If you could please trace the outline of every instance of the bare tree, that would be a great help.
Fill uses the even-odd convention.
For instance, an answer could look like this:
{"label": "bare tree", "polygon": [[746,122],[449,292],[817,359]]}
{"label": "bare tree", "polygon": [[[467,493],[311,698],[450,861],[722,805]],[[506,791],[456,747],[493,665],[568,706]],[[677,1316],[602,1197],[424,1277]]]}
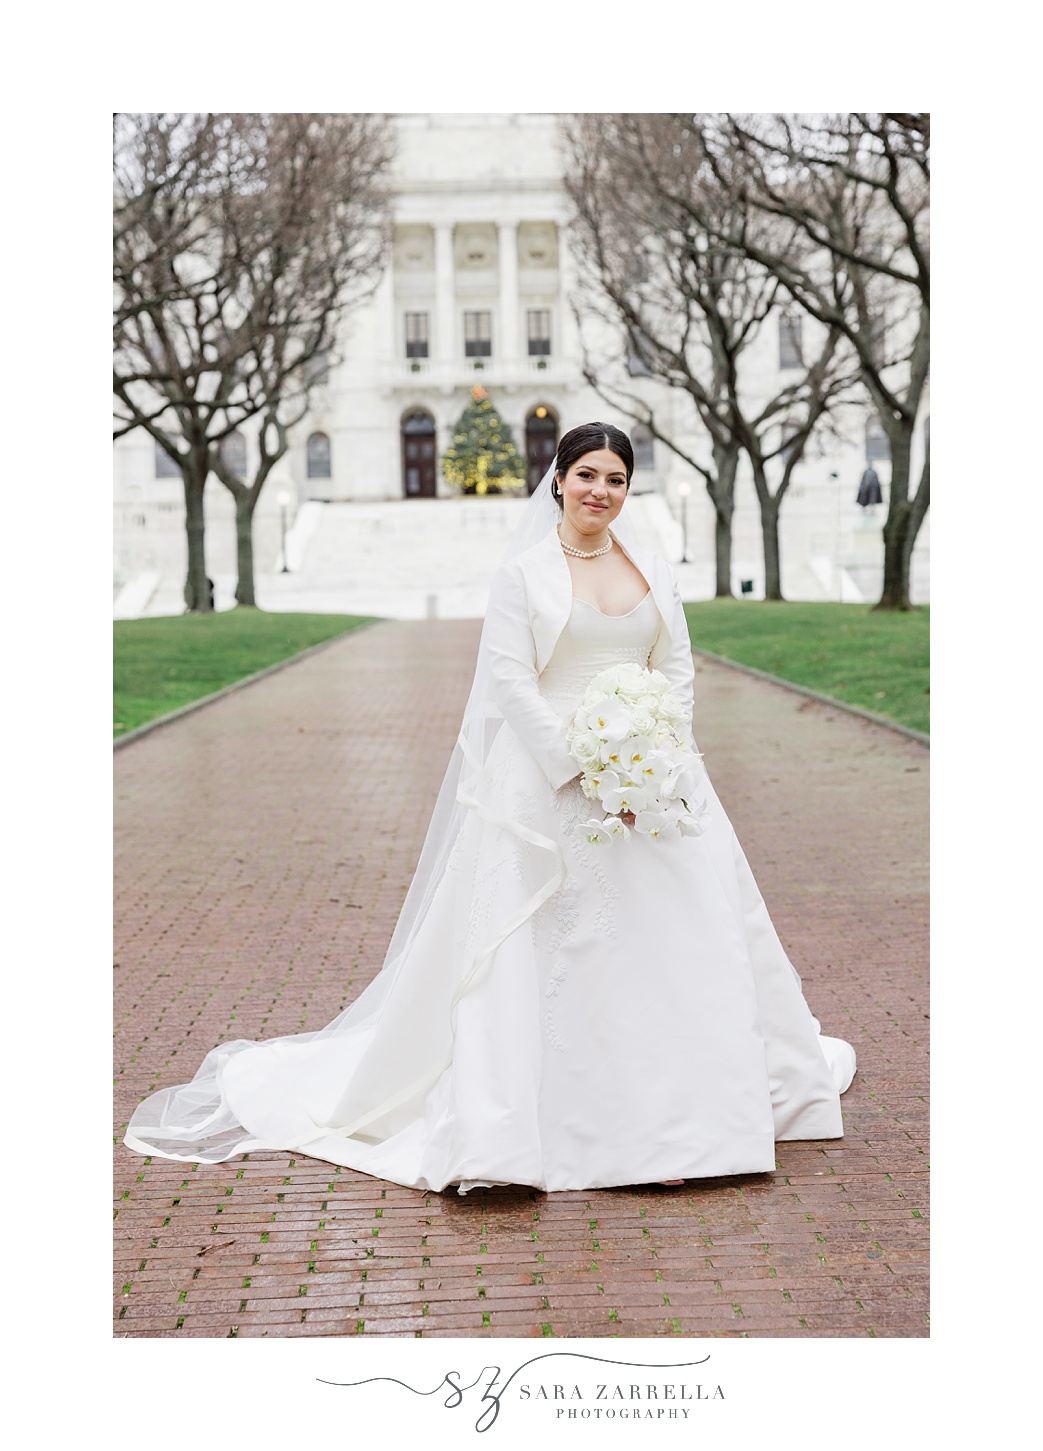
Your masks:
{"label": "bare tree", "polygon": [[[859,373],[890,443],[892,469],[888,513],[884,528],[884,582],[878,609],[910,609],[909,581],[912,550],[929,503],[930,453],[925,429],[925,460],[911,498],[913,440],[924,402],[929,368],[929,117],[918,113],[852,113],[808,116],[720,116],[690,118],[699,129],[718,181],[739,203],[714,229],[714,235],[768,270],[807,313],[848,342],[857,360]],[[807,242],[806,248],[779,247],[765,219],[797,229]]]}
{"label": "bare tree", "polygon": [[[749,352],[766,321],[789,300],[777,276],[726,238],[738,225],[735,195],[720,183],[692,118],[665,115],[619,114],[573,117],[565,123],[567,153],[566,186],[574,207],[573,241],[582,270],[576,305],[579,321],[595,318],[629,339],[629,359],[585,347],[585,376],[605,399],[640,421],[702,477],[715,510],[716,594],[731,595],[731,533],[736,472],[743,450],[750,457],[761,514],[766,598],[782,599],[778,512],[808,441],[851,385],[836,330],[827,327],[798,357],[784,384],[766,394],[750,385]],[[708,436],[710,459],[681,443],[676,425],[663,426],[653,394],[631,383],[626,375],[641,372],[687,396]],[[788,245],[799,249],[804,242],[792,224],[782,228]],[[781,230],[774,221],[766,221],[765,230]]]}
{"label": "bare tree", "polygon": [[[287,431],[306,405],[308,371],[318,350],[329,346],[339,313],[353,300],[352,283],[368,279],[382,259],[386,231],[380,178],[390,157],[388,125],[380,116],[194,115],[151,113],[117,117],[115,144],[114,282],[116,295],[114,384],[117,437],[141,426],[178,465],[184,484],[188,557],[185,597],[189,610],[210,609],[205,565],[203,499],[207,475],[214,469],[236,497],[241,599],[253,603],[251,525],[259,490],[287,444]],[[221,444],[247,420],[261,415],[260,466],[248,486],[227,468]]]}
{"label": "bare tree", "polygon": [[240,604],[255,605],[252,528],[255,506],[272,469],[288,450],[292,427],[306,414],[313,387],[329,371],[338,328],[345,314],[372,293],[385,261],[390,235],[390,216],[384,176],[392,156],[390,129],[377,117],[358,114],[279,116],[267,137],[256,186],[240,198],[226,225],[237,234],[241,254],[251,257],[247,361],[250,392],[259,404],[258,459],[249,481],[239,476],[219,443],[210,447],[210,467],[235,499],[238,573],[236,599]]}
{"label": "bare tree", "polygon": [[250,414],[249,407],[227,405],[239,386],[247,340],[241,328],[243,311],[237,296],[244,265],[222,227],[221,200],[248,186],[255,159],[244,139],[247,117],[150,113],[117,116],[114,137],[114,351],[115,437],[142,426],[177,465],[183,480],[188,557],[185,597],[187,608],[206,612],[210,607],[205,561],[203,495],[210,464],[210,448]]}

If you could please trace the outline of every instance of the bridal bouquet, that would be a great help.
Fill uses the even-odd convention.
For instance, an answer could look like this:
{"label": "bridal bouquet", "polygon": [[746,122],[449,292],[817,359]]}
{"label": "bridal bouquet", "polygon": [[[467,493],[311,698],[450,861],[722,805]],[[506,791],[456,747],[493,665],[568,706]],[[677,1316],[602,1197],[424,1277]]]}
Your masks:
{"label": "bridal bouquet", "polygon": [[693,751],[680,704],[663,674],[628,661],[599,672],[591,681],[566,733],[570,753],[583,770],[581,789],[589,800],[599,802],[606,813],[603,818],[593,817],[584,825],[588,840],[596,844],[618,837],[629,839],[630,829],[619,814],[634,813],[634,830],[655,838],[669,832],[698,836],[705,828],[706,802],[695,802],[695,786],[702,772],[701,755]]}

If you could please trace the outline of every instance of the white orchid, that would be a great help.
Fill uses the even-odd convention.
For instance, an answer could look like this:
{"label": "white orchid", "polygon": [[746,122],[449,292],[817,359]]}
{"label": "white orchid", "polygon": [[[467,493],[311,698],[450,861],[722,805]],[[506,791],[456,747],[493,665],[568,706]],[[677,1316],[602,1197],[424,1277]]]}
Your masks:
{"label": "white orchid", "polygon": [[598,775],[592,775],[585,772],[580,780],[580,787],[582,792],[588,799],[595,800],[600,799],[599,794],[602,778]]}
{"label": "white orchid", "polygon": [[645,808],[653,798],[649,789],[631,781],[623,780],[618,786],[606,788],[603,782],[600,797],[606,812],[613,814],[627,812],[636,812]]}
{"label": "white orchid", "polygon": [[630,730],[630,717],[624,705],[620,700],[613,699],[603,702],[591,716],[589,730],[606,742],[618,743],[624,739]]}
{"label": "white orchid", "polygon": [[676,763],[672,753],[666,750],[654,749],[640,764],[634,773],[636,779],[647,788],[655,792],[661,797],[666,798],[680,793],[672,792],[667,788],[671,778],[676,772]]}
{"label": "white orchid", "polygon": [[677,827],[683,836],[696,836],[702,834],[708,824],[708,803],[704,800],[695,804],[694,810],[690,805],[688,811],[680,816],[677,821]]}
{"label": "white orchid", "polygon": [[682,757],[673,761],[669,771],[662,783],[662,793],[669,797],[689,798],[694,793],[697,781],[703,773],[702,756],[695,753],[688,753],[687,757]]}
{"label": "white orchid", "polygon": [[621,759],[618,744],[606,741],[601,745],[600,761],[602,774],[621,769]]}
{"label": "white orchid", "polygon": [[589,819],[583,826],[587,841],[593,844],[603,844],[618,836],[625,840],[630,837],[630,829],[617,817],[609,816],[601,820],[594,818]]}
{"label": "white orchid", "polygon": [[619,754],[622,767],[633,776],[640,770],[642,762],[655,750],[653,741],[644,734],[630,735],[622,742],[619,748]]}
{"label": "white orchid", "polygon": [[634,828],[640,833],[655,837],[675,828],[683,812],[680,808],[673,803],[669,803],[660,810],[648,809],[635,813]]}

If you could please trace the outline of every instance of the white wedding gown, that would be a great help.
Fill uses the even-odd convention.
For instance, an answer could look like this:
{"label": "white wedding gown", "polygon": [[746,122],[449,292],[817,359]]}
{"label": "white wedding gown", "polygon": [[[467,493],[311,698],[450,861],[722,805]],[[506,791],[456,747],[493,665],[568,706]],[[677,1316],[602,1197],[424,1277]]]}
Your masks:
{"label": "white wedding gown", "polygon": [[[124,1142],[140,1153],[214,1162],[251,1149],[295,1150],[426,1191],[508,1182],[558,1190],[771,1171],[775,1140],[842,1137],[839,1097],[854,1073],[854,1052],[846,1042],[821,1036],[725,813],[705,776],[709,824],[701,836],[588,843],[581,825],[594,814],[576,779],[556,791],[505,721],[499,728],[483,772],[484,811],[467,813],[429,910],[402,961],[381,974],[327,1029],[258,1043],[235,1041],[211,1050],[192,1083],[155,1092],[134,1111]],[[609,616],[578,599],[537,687],[565,723],[595,672],[623,659],[646,664],[660,617],[650,593],[625,616]],[[552,842],[565,854],[564,884],[536,908]],[[461,978],[460,947],[496,942],[469,980]]]}

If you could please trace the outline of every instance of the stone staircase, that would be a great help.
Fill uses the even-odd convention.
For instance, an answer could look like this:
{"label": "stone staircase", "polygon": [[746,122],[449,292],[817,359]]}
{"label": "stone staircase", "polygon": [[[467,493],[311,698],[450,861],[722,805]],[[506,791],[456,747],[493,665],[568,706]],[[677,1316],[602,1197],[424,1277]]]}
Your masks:
{"label": "stone staircase", "polygon": [[[268,610],[362,613],[404,619],[482,617],[493,573],[527,505],[527,500],[464,498],[441,500],[408,500],[374,503],[304,504],[286,541],[291,573],[272,572],[258,576],[258,602]],[[680,531],[659,494],[635,495],[627,504],[644,543],[671,559],[680,555]]]}

